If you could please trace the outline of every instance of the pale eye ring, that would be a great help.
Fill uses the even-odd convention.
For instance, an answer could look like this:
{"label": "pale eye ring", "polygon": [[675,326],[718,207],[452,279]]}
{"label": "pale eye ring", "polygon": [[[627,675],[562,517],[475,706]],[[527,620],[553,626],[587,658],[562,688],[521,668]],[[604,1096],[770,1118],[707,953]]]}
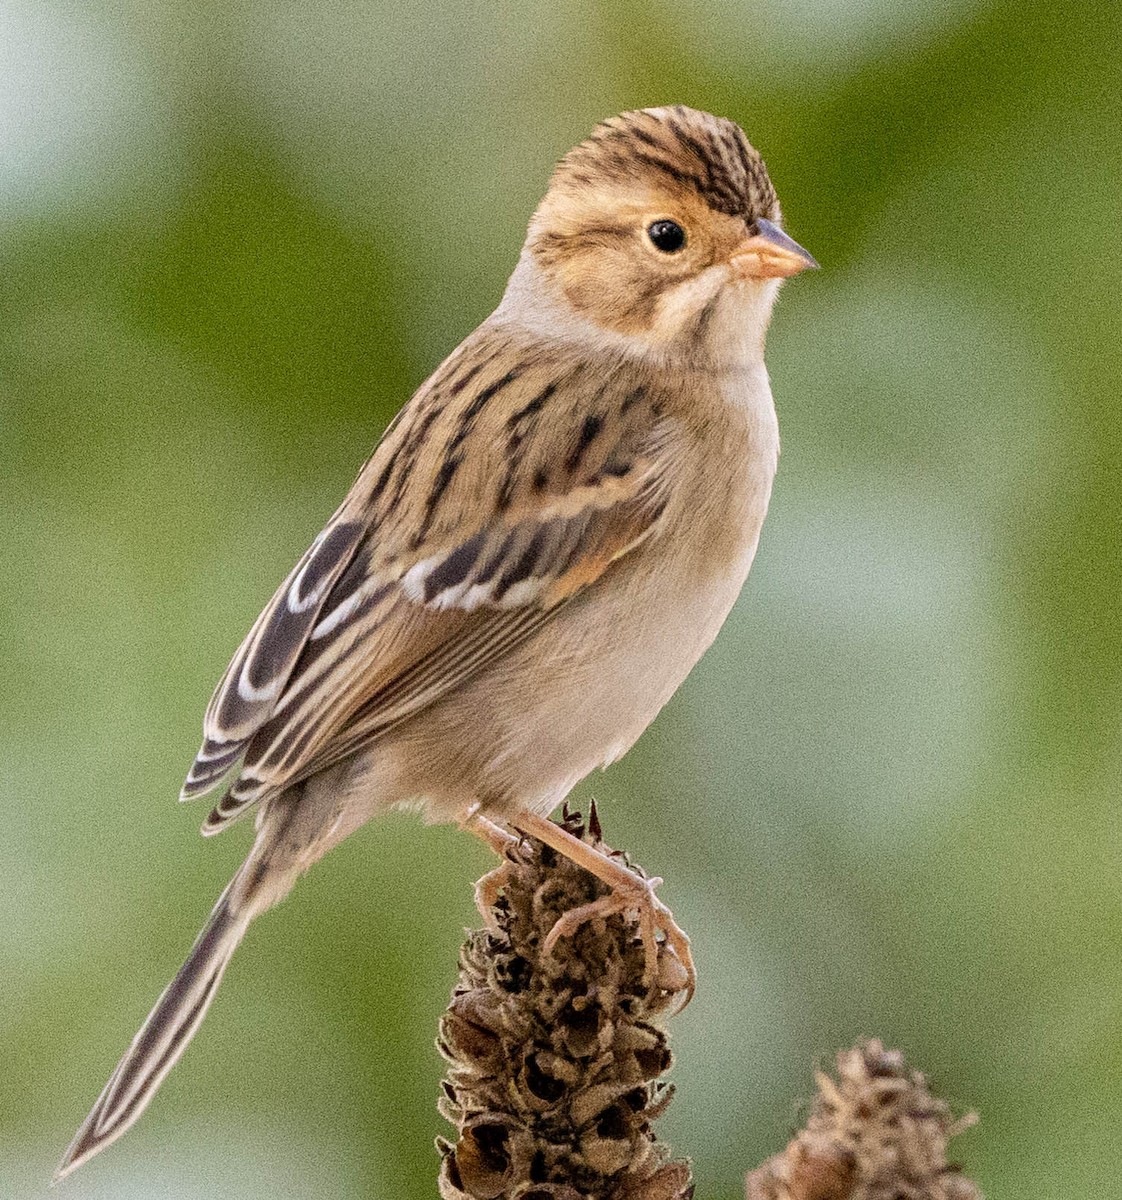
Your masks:
{"label": "pale eye ring", "polygon": [[676,253],[684,247],[686,242],[686,234],[684,230],[677,222],[667,219],[660,219],[653,222],[647,229],[647,234],[652,244],[663,253],[671,254]]}

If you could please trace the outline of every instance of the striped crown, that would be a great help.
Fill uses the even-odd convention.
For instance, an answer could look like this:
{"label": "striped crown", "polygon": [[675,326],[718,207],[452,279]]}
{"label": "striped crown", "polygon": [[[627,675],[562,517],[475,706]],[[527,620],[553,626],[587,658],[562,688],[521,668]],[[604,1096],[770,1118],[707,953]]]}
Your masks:
{"label": "striped crown", "polygon": [[779,222],[779,202],[762,159],[735,122],[680,105],[629,111],[603,121],[591,135],[561,159],[554,173],[551,186],[557,190],[584,189],[594,185],[633,184],[643,172],[653,172],[664,186],[688,190],[700,197],[715,211],[752,221],[761,218]]}

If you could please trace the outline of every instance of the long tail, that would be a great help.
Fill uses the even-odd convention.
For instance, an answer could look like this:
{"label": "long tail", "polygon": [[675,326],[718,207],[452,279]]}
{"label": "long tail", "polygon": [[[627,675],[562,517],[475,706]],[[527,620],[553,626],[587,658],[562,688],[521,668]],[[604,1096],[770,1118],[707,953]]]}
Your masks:
{"label": "long tail", "polygon": [[180,971],[166,988],[113,1073],[92,1110],[73,1139],[55,1175],[56,1183],[131,1128],[149,1103],[167,1074],[178,1060],[201,1023],[229,961],[257,910],[251,903],[234,904],[233,895],[240,876],[236,876],[219,899]]}

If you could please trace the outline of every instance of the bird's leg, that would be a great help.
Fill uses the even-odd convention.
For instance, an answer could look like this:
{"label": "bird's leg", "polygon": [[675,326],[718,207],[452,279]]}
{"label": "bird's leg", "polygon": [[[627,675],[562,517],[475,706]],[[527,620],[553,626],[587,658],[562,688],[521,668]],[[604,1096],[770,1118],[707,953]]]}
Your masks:
{"label": "bird's leg", "polygon": [[493,909],[501,891],[509,881],[511,865],[506,853],[519,843],[520,839],[492,821],[477,812],[478,805],[473,805],[466,813],[460,823],[461,827],[479,837],[489,845],[502,860],[499,865],[481,877],[475,885],[475,904],[488,928],[494,929],[495,923]]}
{"label": "bird's leg", "polygon": [[548,819],[529,812],[520,812],[511,822],[514,827],[546,844],[595,876],[611,888],[610,894],[571,910],[558,919],[542,947],[548,954],[561,937],[572,936],[586,921],[628,911],[637,911],[645,955],[645,976],[650,986],[657,986],[659,978],[658,955],[658,933],[663,935],[666,946],[674,952],[685,974],[685,1006],[695,993],[696,979],[689,938],[677,924],[670,909],[658,899],[654,890],[663,881],[657,877],[648,879]]}
{"label": "bird's leg", "polygon": [[476,806],[471,806],[460,823],[461,827],[476,835],[488,844],[497,855],[504,858],[507,851],[517,845],[520,839],[501,826],[476,811]]}

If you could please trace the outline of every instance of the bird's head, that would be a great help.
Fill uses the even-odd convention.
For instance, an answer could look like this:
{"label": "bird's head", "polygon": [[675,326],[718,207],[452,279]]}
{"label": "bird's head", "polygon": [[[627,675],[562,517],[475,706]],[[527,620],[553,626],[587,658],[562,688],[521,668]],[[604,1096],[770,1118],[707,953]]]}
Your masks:
{"label": "bird's head", "polygon": [[680,352],[693,359],[734,359],[760,352],[780,280],[816,264],[811,256],[781,230],[778,200],[762,160],[735,122],[681,106],[630,111],[606,121],[558,163],[546,195],[531,221],[524,254],[549,289],[562,297],[574,314],[595,328],[661,353]]}

